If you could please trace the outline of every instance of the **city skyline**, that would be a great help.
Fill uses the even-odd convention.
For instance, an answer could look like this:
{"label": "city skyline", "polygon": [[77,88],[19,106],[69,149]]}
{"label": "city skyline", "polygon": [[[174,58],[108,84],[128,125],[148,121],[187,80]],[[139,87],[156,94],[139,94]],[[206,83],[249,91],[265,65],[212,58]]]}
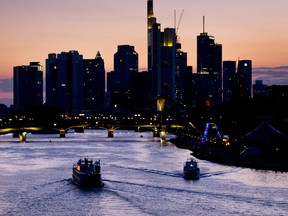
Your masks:
{"label": "city skyline", "polygon": [[[127,44],[135,47],[135,51],[139,54],[139,65],[140,71],[147,70],[147,63],[146,0],[138,1],[128,0],[124,2],[113,0],[98,3],[90,0],[82,1],[69,1],[69,5],[59,1],[39,2],[32,0],[21,1],[17,0],[0,2],[0,24],[3,30],[0,36],[0,50],[4,55],[0,59],[0,103],[3,103],[1,99],[11,95],[5,81],[10,80],[13,75],[13,66],[26,65],[32,61],[39,61],[41,65],[45,66],[45,60],[49,53],[58,53],[64,51],[77,50],[85,59],[94,58],[99,50],[104,60],[106,72],[113,70],[113,56],[117,51],[117,46]],[[154,0],[154,13],[161,26],[162,30],[167,27],[174,27],[174,11],[176,11],[176,27],[181,13],[184,10],[178,32],[182,46],[182,50],[188,53],[188,65],[193,66],[193,72],[196,72],[196,37],[203,31],[202,18],[205,14],[206,20],[205,31],[214,36],[216,43],[223,44],[223,60],[252,59],[254,68],[253,73],[253,79],[261,79],[268,84],[288,84],[287,74],[288,70],[287,63],[288,50],[284,47],[288,47],[287,28],[285,24],[286,17],[285,5],[288,6],[288,2],[281,0],[272,1],[268,0],[261,1],[261,5],[247,0],[239,2],[229,2],[222,0],[216,2],[209,0],[197,4],[188,0],[182,0],[178,1],[166,0],[164,5],[160,0]],[[276,76],[271,76],[274,72]]]}

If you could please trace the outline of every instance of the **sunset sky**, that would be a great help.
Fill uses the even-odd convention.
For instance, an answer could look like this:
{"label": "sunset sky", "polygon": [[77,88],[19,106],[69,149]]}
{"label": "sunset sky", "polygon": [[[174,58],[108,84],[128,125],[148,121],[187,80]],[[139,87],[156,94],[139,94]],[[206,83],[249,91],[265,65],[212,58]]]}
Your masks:
{"label": "sunset sky", "polygon": [[[147,39],[146,22],[147,0],[68,0],[0,0],[0,50],[1,54],[0,63],[0,103],[6,102],[3,98],[11,98],[13,66],[27,65],[32,61],[38,61],[45,67],[45,60],[49,53],[59,53],[63,51],[76,50],[86,58],[94,58],[99,50],[104,60],[106,72],[113,70],[113,56],[117,49],[117,45],[129,44],[134,46],[139,55],[139,71],[147,69]],[[178,21],[182,10],[184,10],[178,33],[182,44],[182,50],[188,53],[188,63],[196,70],[196,38],[202,30],[202,17],[205,16],[206,24],[205,31],[215,37],[217,43],[222,44],[223,48],[223,60],[251,59],[253,63],[253,79],[262,79],[267,84],[288,84],[288,0],[282,0],[205,0],[201,1],[191,0],[154,0],[154,14],[157,18],[157,22],[161,23],[162,30],[167,27],[174,27],[174,11],[176,11]]]}

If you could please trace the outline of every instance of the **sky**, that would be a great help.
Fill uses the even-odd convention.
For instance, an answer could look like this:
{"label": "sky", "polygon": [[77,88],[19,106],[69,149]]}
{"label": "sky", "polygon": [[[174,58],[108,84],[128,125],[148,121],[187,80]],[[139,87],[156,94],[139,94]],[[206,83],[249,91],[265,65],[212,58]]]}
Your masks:
{"label": "sky", "polygon": [[[45,61],[49,53],[60,53],[64,51],[77,50],[85,59],[94,58],[99,50],[105,62],[106,73],[113,70],[113,55],[117,50],[117,46],[126,44],[134,46],[136,51],[139,55],[139,71],[146,70],[147,66],[147,0],[49,0],[0,0],[0,50],[1,54],[0,61],[0,103],[6,104],[11,103],[13,66],[27,65],[31,62],[37,61],[45,67]],[[196,38],[203,30],[202,20],[205,15],[205,31],[214,36],[217,43],[222,44],[223,50],[223,60],[251,59],[253,63],[253,80],[261,78],[266,85],[279,84],[288,85],[288,4],[288,0],[203,0],[199,1],[193,0],[154,0],[154,14],[162,29],[175,26],[174,17],[176,11],[176,28],[180,22],[178,32],[182,46],[182,50],[188,53],[188,64],[192,66],[196,73]],[[181,22],[178,21],[183,10]]]}

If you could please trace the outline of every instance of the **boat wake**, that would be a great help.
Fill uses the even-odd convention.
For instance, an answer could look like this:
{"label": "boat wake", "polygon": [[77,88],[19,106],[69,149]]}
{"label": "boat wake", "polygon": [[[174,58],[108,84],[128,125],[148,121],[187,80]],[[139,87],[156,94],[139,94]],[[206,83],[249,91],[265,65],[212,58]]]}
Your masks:
{"label": "boat wake", "polygon": [[215,172],[200,173],[200,177],[202,178],[206,178],[214,176],[223,175],[224,175],[237,172],[241,170],[241,168],[235,168],[227,170],[213,171]]}
{"label": "boat wake", "polygon": [[149,169],[145,168],[128,167],[120,166],[119,165],[111,164],[110,166],[116,167],[119,168],[133,170],[143,172],[155,174],[160,175],[174,177],[178,178],[179,177],[183,177],[183,174],[179,172],[180,173],[174,173],[165,171]]}

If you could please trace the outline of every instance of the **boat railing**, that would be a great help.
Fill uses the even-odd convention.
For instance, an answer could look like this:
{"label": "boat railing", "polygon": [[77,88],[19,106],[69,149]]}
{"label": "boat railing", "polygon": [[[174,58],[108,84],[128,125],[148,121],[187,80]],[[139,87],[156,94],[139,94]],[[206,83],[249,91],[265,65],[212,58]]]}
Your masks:
{"label": "boat railing", "polygon": [[90,171],[88,172],[94,171],[92,172],[100,173],[101,168],[100,165],[100,160],[96,160],[93,164],[93,160],[88,160],[86,157],[84,160],[80,159],[78,161],[76,164],[73,164],[73,169],[75,169],[79,171],[83,172]]}

